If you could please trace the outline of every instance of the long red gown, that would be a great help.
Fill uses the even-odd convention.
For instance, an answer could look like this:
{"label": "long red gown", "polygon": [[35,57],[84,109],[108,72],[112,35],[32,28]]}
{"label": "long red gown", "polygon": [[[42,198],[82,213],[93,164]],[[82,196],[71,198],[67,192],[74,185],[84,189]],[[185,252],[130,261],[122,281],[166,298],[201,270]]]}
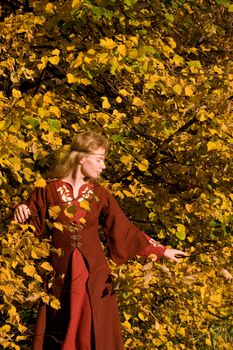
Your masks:
{"label": "long red gown", "polygon": [[[60,180],[54,180],[47,183],[46,188],[36,188],[32,193],[28,202],[32,214],[30,223],[36,227],[36,235],[52,238],[52,243],[55,248],[62,248],[63,253],[60,257],[55,253],[51,253],[50,262],[54,268],[54,281],[49,291],[60,300],[61,308],[56,310],[46,305],[41,306],[38,313],[33,345],[33,350],[122,350],[123,348],[118,311],[111,281],[111,275],[98,233],[99,222],[103,226],[107,241],[107,245],[112,259],[118,264],[124,263],[138,254],[145,256],[153,253],[157,255],[158,259],[163,255],[165,247],[156,242],[138,229],[127,219],[114,198],[107,190],[100,186],[87,182],[80,188],[78,197],[74,198],[72,185]],[[54,221],[50,215],[54,207],[59,207],[60,211],[57,217]],[[46,228],[48,219],[50,223],[50,229]],[[62,223],[62,230],[56,223]],[[51,229],[51,221],[55,222]]]}

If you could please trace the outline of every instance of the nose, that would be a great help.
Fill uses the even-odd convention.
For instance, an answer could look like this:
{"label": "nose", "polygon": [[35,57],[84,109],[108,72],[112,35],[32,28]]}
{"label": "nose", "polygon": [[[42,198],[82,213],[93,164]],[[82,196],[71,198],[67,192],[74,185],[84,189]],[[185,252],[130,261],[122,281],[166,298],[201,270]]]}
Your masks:
{"label": "nose", "polygon": [[101,168],[103,171],[106,167],[105,162],[103,160],[101,167]]}

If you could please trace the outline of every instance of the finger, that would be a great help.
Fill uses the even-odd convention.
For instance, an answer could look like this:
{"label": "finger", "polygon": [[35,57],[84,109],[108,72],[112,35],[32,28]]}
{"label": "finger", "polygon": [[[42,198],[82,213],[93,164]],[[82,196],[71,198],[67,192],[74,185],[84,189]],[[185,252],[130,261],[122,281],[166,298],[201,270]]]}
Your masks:
{"label": "finger", "polygon": [[23,223],[22,219],[19,215],[18,213],[15,213],[14,217],[15,221],[16,221],[21,224]]}
{"label": "finger", "polygon": [[26,219],[24,212],[22,207],[21,206],[18,210],[18,217],[20,221],[20,223],[23,223]]}
{"label": "finger", "polygon": [[27,220],[29,216],[27,211],[25,207],[19,207],[17,212],[18,218],[20,223],[23,223]]}
{"label": "finger", "polygon": [[29,217],[31,213],[30,210],[27,205],[23,205],[21,209],[21,214],[25,221],[26,220],[29,218]]}
{"label": "finger", "polygon": [[188,254],[180,250],[176,250],[175,255],[178,256],[176,255],[183,256],[185,256],[183,257],[188,256]]}

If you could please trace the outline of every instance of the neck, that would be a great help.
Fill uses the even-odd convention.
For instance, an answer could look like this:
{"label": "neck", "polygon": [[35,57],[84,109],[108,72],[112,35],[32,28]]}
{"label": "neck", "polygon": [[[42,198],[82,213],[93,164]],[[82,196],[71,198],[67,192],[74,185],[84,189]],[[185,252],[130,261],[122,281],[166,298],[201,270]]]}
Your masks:
{"label": "neck", "polygon": [[81,187],[86,181],[84,175],[79,172],[76,172],[74,175],[71,171],[66,177],[62,178],[62,180],[71,184],[73,188],[77,189]]}

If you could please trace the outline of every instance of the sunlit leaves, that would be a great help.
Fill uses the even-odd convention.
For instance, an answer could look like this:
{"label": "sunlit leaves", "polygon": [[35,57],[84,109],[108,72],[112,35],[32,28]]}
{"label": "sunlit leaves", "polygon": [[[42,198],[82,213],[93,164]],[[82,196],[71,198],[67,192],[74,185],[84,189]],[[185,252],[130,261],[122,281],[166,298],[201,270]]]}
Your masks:
{"label": "sunlit leaves", "polygon": [[[145,348],[145,337],[151,349],[165,346],[169,349],[228,348],[230,308],[226,305],[233,298],[226,293],[233,273],[230,262],[232,253],[229,238],[232,226],[231,167],[232,128],[231,121],[232,69],[229,61],[230,43],[228,39],[231,5],[229,1],[203,1],[195,6],[194,2],[142,2],[134,0],[93,2],[83,0],[43,2],[30,1],[31,12],[14,11],[0,23],[1,46],[0,79],[1,136],[0,153],[1,170],[0,175],[1,212],[3,257],[0,261],[1,267],[1,317],[7,316],[12,304],[16,309],[27,303],[36,303],[41,301],[59,307],[41,288],[42,276],[51,272],[39,267],[49,255],[49,242],[33,240],[33,228],[27,226],[15,227],[9,235],[5,235],[13,205],[26,200],[34,186],[42,187],[46,185],[39,173],[50,165],[53,152],[63,144],[67,145],[76,133],[94,128],[104,133],[111,142],[108,167],[104,173],[105,183],[121,201],[124,210],[141,228],[166,243],[197,254],[177,266],[147,266],[149,270],[143,270],[143,264],[128,266],[116,272],[117,283],[121,281],[121,290],[117,287],[123,326],[126,334],[125,349]],[[72,220],[76,214],[75,208],[69,204],[60,212],[56,205],[49,208],[50,225],[62,233],[64,226],[59,219],[63,214]],[[2,329],[3,346],[9,349],[19,332],[22,322]],[[83,226],[86,222],[85,214],[91,209],[89,200],[79,203],[84,215],[79,220]],[[213,253],[200,253],[212,245],[217,249],[217,244],[229,245]],[[27,231],[21,237],[20,230]]]}
{"label": "sunlit leaves", "polygon": [[67,217],[71,219],[72,218],[75,216],[77,210],[75,205],[74,204],[70,204],[72,205],[69,205],[65,208],[64,213]]}
{"label": "sunlit leaves", "polygon": [[53,267],[47,262],[42,262],[44,263],[40,264],[40,268],[41,268],[47,271],[53,271]]}
{"label": "sunlit leaves", "polygon": [[105,48],[109,50],[110,50],[114,49],[117,45],[112,39],[108,38],[102,38],[104,39],[100,39],[100,45]]}
{"label": "sunlit leaves", "polygon": [[103,102],[102,103],[102,108],[107,109],[109,109],[111,106],[109,102],[107,97],[103,96],[105,97],[102,97]]}
{"label": "sunlit leaves", "polygon": [[54,206],[50,207],[48,211],[51,218],[52,217],[54,219],[56,219],[61,211],[61,210],[60,206],[56,205],[58,206]]}
{"label": "sunlit leaves", "polygon": [[35,187],[45,187],[46,185],[46,181],[45,180],[41,178],[42,179],[38,179],[35,183],[35,185],[34,183]]}
{"label": "sunlit leaves", "polygon": [[90,211],[91,210],[89,201],[85,199],[84,199],[80,201],[79,204],[80,208],[85,209],[83,210]]}

